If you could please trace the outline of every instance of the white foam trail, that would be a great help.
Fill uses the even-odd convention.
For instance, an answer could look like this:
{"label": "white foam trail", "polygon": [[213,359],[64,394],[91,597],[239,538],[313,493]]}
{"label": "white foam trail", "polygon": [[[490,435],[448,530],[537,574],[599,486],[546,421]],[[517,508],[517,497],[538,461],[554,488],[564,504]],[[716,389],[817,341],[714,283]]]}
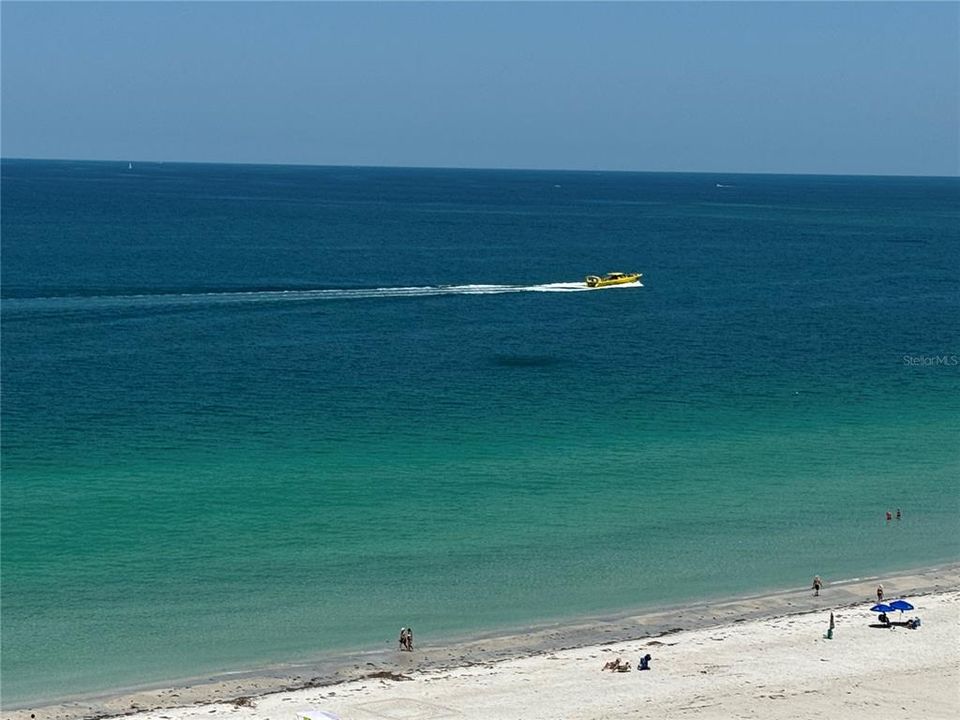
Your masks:
{"label": "white foam trail", "polygon": [[[150,307],[187,307],[232,304],[323,301],[334,300],[440,296],[451,295],[482,295],[533,292],[555,293],[597,291],[581,282],[560,282],[532,285],[476,284],[458,285],[364,288],[337,288],[306,290],[260,291],[207,293],[119,295],[115,296],[17,298],[5,299],[2,305],[4,312],[48,312]],[[643,287],[640,283],[607,287],[601,290]]]}

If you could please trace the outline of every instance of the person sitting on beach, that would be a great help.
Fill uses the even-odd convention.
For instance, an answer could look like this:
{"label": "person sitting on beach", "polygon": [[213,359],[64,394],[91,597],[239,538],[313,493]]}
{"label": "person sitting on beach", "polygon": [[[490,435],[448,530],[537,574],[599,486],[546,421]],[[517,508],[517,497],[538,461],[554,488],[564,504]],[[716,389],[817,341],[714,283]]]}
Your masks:
{"label": "person sitting on beach", "polygon": [[906,625],[910,629],[918,629],[921,624],[920,618],[916,617],[909,620]]}
{"label": "person sitting on beach", "polygon": [[652,658],[650,654],[646,654],[645,656],[641,658],[639,665],[638,670],[642,671],[643,670],[650,670],[649,663]]}
{"label": "person sitting on beach", "polygon": [[885,626],[890,626],[891,623],[886,613],[881,613],[878,617],[879,622]]}
{"label": "person sitting on beach", "polygon": [[618,672],[627,672],[631,670],[631,664],[628,662],[623,662],[617,669]]}
{"label": "person sitting on beach", "polygon": [[616,671],[620,669],[621,665],[621,661],[619,657],[608,662],[603,666],[602,670],[607,670]]}

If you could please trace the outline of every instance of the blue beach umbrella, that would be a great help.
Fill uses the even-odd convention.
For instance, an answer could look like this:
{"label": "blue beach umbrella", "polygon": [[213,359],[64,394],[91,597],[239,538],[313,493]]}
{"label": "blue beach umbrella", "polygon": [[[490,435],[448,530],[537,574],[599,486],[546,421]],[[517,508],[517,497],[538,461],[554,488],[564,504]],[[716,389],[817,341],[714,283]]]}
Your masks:
{"label": "blue beach umbrella", "polygon": [[902,613],[904,611],[914,610],[915,609],[913,605],[907,601],[902,599],[899,599],[894,601],[889,604],[890,608],[898,610]]}
{"label": "blue beach umbrella", "polygon": [[870,611],[874,612],[883,613],[892,612],[896,609],[890,605],[884,604],[877,604],[870,608]]}

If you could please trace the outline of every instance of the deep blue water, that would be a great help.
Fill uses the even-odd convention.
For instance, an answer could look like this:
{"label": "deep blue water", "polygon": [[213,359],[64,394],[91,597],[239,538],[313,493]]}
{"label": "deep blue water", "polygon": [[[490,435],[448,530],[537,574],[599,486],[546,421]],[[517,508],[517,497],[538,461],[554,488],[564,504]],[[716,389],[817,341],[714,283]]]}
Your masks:
{"label": "deep blue water", "polygon": [[[413,624],[422,643],[459,633],[680,600],[805,584],[816,572],[829,579],[960,558],[960,208],[959,179],[552,172],[51,162],[4,160],[2,166],[2,668],[5,705],[391,642],[397,626]],[[645,287],[582,291],[585,273],[642,270]],[[904,521],[888,526],[882,512],[901,505]]]}

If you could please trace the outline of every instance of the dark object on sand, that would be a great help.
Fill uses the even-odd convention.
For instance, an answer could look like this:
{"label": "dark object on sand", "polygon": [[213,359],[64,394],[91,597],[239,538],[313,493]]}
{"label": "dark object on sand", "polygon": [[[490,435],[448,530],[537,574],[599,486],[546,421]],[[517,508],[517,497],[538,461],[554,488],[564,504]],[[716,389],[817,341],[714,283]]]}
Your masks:
{"label": "dark object on sand", "polygon": [[381,679],[397,681],[412,681],[414,678],[404,674],[387,670],[383,670],[370,673],[363,677],[374,679]]}
{"label": "dark object on sand", "polygon": [[652,658],[650,654],[646,654],[645,656],[641,658],[639,663],[638,670],[650,670],[649,663]]}

